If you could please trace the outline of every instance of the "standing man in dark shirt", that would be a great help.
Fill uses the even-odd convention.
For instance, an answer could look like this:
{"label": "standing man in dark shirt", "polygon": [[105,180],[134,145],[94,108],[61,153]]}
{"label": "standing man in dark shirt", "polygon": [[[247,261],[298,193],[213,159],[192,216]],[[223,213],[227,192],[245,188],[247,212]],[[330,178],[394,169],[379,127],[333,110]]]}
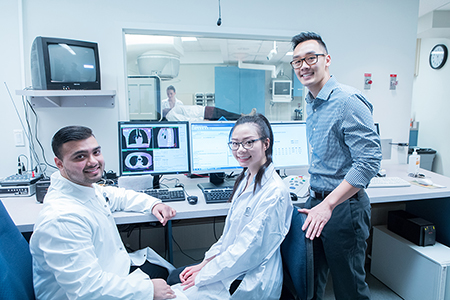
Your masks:
{"label": "standing man in dark shirt", "polygon": [[364,190],[368,185],[372,177],[376,175],[380,167],[381,155],[380,141],[375,129],[372,114],[372,104],[356,89],[340,84],[330,73],[329,69],[331,58],[321,37],[317,34],[310,32],[304,32],[292,38],[294,52],[291,64],[300,82],[308,88],[309,92],[306,97],[307,107],[307,132],[310,149],[311,161],[309,170],[311,190],[305,208],[298,211],[309,214],[302,229],[306,231],[306,237],[314,241],[315,279],[315,299],[322,299],[329,271],[331,274],[336,299],[370,299],[370,292],[365,280],[365,251],[367,247],[366,240],[369,236],[370,222],[370,201]]}

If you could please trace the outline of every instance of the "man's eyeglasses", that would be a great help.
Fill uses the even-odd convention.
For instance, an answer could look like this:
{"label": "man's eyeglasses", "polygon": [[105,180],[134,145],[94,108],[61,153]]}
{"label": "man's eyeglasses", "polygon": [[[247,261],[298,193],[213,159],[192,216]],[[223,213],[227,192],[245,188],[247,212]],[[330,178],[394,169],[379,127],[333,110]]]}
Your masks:
{"label": "man's eyeglasses", "polygon": [[316,64],[318,61],[318,57],[321,56],[325,56],[325,54],[313,54],[301,59],[296,59],[290,62],[291,65],[293,69],[297,69],[302,67],[303,61],[307,62],[305,63],[310,66]]}
{"label": "man's eyeglasses", "polygon": [[249,140],[241,142],[236,142],[232,141],[228,143],[229,148],[234,151],[238,150],[241,144],[244,149],[249,150],[253,148],[254,141],[255,142],[261,140],[265,139],[264,138],[261,138],[257,139]]}

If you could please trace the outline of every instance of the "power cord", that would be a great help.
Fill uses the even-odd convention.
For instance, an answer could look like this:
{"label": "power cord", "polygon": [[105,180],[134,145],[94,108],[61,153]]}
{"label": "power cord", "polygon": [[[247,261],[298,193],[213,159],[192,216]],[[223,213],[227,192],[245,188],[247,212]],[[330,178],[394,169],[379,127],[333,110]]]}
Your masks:
{"label": "power cord", "polygon": [[180,187],[184,190],[183,191],[188,198],[190,196],[187,192],[183,183],[178,183],[174,185],[176,186],[174,187]]}
{"label": "power cord", "polygon": [[178,243],[175,239],[173,235],[172,234],[172,239],[173,241],[177,246],[182,254],[194,261],[197,262],[199,262],[203,260],[203,258],[199,259],[196,259],[184,252]]}

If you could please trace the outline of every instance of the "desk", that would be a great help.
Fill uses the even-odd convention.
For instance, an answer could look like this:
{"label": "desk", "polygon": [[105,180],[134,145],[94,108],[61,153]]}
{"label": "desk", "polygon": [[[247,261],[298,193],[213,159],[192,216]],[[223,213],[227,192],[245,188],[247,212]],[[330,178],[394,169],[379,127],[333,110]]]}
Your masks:
{"label": "desk", "polygon": [[[183,175],[174,175],[169,178],[176,178],[185,185],[185,189],[188,194],[198,196],[198,203],[195,205],[191,205],[186,201],[163,202],[172,207],[177,211],[177,215],[172,219],[174,220],[202,218],[227,215],[230,204],[228,203],[206,204],[201,190],[197,187],[197,183],[208,182],[207,178],[190,179]],[[18,197],[0,198],[11,217],[18,228],[22,232],[32,232],[34,225],[43,204],[37,202],[35,195],[28,197]],[[128,212],[114,212],[114,217],[117,225],[150,222],[158,222],[157,218],[150,213]]]}
{"label": "desk", "polygon": [[[390,203],[428,199],[445,198],[450,198],[450,178],[422,169],[419,171],[428,177],[435,183],[447,187],[443,188],[430,189],[425,187],[411,185],[410,187],[392,188],[369,188],[366,190],[370,198],[372,204]],[[230,205],[229,203],[207,204],[201,191],[197,186],[198,183],[207,182],[207,178],[190,179],[183,175],[174,175],[169,178],[176,177],[179,181],[185,185],[186,192],[190,195],[194,195],[198,196],[198,203],[195,205],[188,204],[187,201],[165,203],[177,210],[177,215],[172,219],[174,220],[204,218],[218,216],[226,216]],[[14,197],[1,199],[11,217],[21,232],[31,232],[43,204],[37,202],[35,196],[29,197]],[[157,222],[157,218],[150,214],[126,212],[115,212],[114,215],[117,225],[150,222]],[[388,176],[399,177],[409,181],[413,179],[407,176],[407,171],[408,165],[386,165],[382,167],[386,169]],[[287,175],[292,175],[307,174],[307,168],[295,170],[286,170]],[[294,204],[300,204],[307,199],[296,201]],[[170,222],[168,226],[170,234],[171,227]],[[171,239],[168,244],[171,248]]]}

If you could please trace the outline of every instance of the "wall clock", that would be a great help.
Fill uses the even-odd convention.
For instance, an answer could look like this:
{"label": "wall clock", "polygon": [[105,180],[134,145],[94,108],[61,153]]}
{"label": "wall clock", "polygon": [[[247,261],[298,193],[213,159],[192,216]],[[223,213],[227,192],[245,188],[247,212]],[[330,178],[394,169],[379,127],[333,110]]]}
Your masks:
{"label": "wall clock", "polygon": [[448,55],[448,51],[447,47],[443,44],[438,44],[433,47],[433,48],[430,53],[429,58],[429,62],[430,66],[434,69],[439,69],[443,67],[446,62]]}

